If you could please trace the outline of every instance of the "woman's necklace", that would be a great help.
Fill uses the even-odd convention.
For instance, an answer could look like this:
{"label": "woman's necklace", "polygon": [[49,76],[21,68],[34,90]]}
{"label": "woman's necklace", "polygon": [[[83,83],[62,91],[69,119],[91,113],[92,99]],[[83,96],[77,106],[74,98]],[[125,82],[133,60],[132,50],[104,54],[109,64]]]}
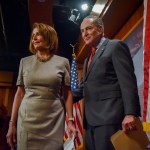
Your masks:
{"label": "woman's necklace", "polygon": [[37,52],[36,55],[37,59],[41,62],[47,62],[49,59],[50,61],[51,55],[46,55],[42,57],[38,56]]}

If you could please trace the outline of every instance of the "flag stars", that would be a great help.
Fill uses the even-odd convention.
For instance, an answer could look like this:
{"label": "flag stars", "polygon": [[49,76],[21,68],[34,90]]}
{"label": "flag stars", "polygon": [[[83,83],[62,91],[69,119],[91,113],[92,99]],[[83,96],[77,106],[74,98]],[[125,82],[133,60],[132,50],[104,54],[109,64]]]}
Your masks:
{"label": "flag stars", "polygon": [[72,90],[75,89],[79,88],[78,87],[78,77],[76,65],[76,60],[74,56],[73,56],[72,60],[71,69],[71,86]]}

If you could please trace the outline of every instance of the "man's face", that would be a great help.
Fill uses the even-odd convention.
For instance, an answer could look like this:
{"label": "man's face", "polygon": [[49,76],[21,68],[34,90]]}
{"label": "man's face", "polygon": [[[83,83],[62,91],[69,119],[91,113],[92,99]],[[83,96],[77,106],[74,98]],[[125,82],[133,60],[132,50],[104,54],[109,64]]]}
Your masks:
{"label": "man's face", "polygon": [[103,27],[100,25],[95,25],[97,24],[93,23],[93,19],[89,18],[87,18],[82,21],[84,22],[82,22],[80,27],[81,31],[82,37],[86,44],[92,47],[97,46],[97,45],[99,42],[103,34]]}

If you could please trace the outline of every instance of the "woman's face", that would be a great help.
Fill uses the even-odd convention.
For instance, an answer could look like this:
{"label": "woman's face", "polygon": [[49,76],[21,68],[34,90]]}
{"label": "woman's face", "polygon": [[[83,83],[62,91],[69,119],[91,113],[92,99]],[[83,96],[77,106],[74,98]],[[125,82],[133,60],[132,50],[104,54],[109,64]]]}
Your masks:
{"label": "woman's face", "polygon": [[43,37],[40,33],[38,29],[36,28],[34,28],[32,34],[32,43],[35,49],[37,50],[41,50],[45,49],[46,45],[45,47],[45,41]]}

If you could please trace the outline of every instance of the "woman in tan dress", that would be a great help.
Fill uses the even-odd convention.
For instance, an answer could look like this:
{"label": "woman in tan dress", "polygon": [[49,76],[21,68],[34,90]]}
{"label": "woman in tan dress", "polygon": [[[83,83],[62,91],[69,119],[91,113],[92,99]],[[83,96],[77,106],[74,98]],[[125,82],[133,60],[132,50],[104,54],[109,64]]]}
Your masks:
{"label": "woman in tan dress", "polygon": [[63,93],[67,95],[65,103],[65,107],[67,114],[69,122],[68,123],[68,130],[74,134],[76,134],[76,130],[73,122],[72,105],[73,105],[72,98],[72,94],[70,88],[70,68],[69,63],[67,59],[53,54],[57,48],[58,44],[58,40],[56,31],[48,25],[41,23],[36,23],[33,25],[33,29],[30,41],[30,50],[34,55],[26,57],[21,59],[20,64],[18,77],[17,82],[17,91],[15,95],[12,112],[9,128],[7,135],[7,142],[13,150],[16,142],[16,127],[15,125],[17,120],[17,150],[63,150],[64,119],[65,115],[65,112],[61,98],[62,89],[64,89]]}

